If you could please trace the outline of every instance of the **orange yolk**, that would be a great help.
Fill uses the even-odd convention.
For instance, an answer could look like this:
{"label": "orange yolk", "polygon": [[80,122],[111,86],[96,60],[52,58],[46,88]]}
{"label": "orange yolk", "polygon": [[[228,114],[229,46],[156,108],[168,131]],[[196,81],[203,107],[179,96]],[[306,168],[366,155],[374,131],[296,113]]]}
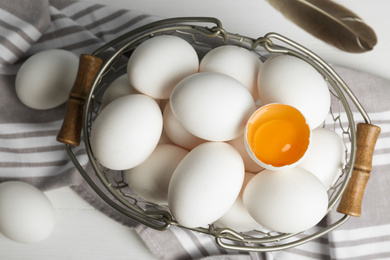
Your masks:
{"label": "orange yolk", "polygon": [[303,115],[295,108],[291,106],[282,104],[270,104],[258,109],[250,119],[248,123],[246,136],[249,146],[256,157],[263,163],[277,167],[293,164],[302,158],[308,148],[310,139],[310,129]]}

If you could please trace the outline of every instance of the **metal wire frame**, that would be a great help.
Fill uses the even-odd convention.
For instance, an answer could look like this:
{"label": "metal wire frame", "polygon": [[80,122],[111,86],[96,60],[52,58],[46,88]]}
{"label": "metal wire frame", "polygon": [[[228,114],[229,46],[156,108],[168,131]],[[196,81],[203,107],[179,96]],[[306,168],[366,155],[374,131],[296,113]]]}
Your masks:
{"label": "metal wire frame", "polygon": [[[75,166],[87,182],[100,197],[116,210],[122,214],[152,228],[163,231],[173,225],[180,226],[172,217],[168,209],[143,201],[134,194],[125,191],[127,186],[122,173],[119,172],[120,180],[115,179],[118,174],[102,167],[94,158],[89,141],[89,132],[93,121],[99,111],[95,103],[104,88],[102,82],[109,73],[118,74],[125,65],[117,67],[112,66],[124,56],[128,55],[141,42],[150,37],[157,35],[179,33],[183,36],[188,36],[193,43],[199,46],[213,44],[209,43],[205,44],[194,36],[195,34],[208,39],[218,39],[219,44],[232,44],[239,45],[258,53],[260,58],[264,58],[264,53],[275,54],[292,55],[309,63],[324,77],[331,87],[331,94],[337,98],[347,117],[347,127],[343,131],[348,137],[351,147],[346,151],[346,155],[349,159],[337,184],[333,189],[328,207],[328,213],[332,210],[344,191],[351,175],[355,159],[356,143],[356,132],[354,119],[347,98],[354,104],[367,123],[371,123],[369,117],[357,98],[338,74],[323,60],[315,54],[301,45],[277,33],[270,33],[256,39],[226,32],[218,19],[206,17],[190,17],[186,18],[175,18],[158,21],[139,28],[121,36],[106,44],[91,54],[97,56],[111,50],[112,54],[107,58],[92,84],[91,89],[87,97],[84,109],[83,130],[84,142],[91,165],[104,188],[102,189],[80,164],[70,146],[66,144],[66,149]],[[242,251],[255,251],[260,252],[281,250],[297,246],[319,237],[339,227],[349,219],[349,215],[344,215],[339,220],[328,226],[311,234],[295,239],[298,234],[283,234],[265,231],[259,231],[249,234],[243,234],[228,228],[217,229],[212,225],[207,228],[196,228],[192,230],[208,234],[214,236],[218,245],[224,248]],[[339,123],[343,128],[340,116],[334,116],[334,121]],[[212,24],[212,27],[205,27],[204,23]]]}

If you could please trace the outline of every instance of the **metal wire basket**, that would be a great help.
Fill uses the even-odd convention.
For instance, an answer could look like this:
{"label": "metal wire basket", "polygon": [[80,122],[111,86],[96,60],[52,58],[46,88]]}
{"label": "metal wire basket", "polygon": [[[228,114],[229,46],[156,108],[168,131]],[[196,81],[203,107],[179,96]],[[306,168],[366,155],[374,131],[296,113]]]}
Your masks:
{"label": "metal wire basket", "polygon": [[[113,171],[102,166],[96,161],[90,147],[90,131],[95,118],[99,113],[100,99],[105,90],[113,80],[126,73],[127,61],[133,50],[142,42],[152,37],[163,34],[176,35],[188,41],[196,50],[200,58],[213,48],[223,45],[237,45],[253,51],[263,61],[270,55],[277,54],[292,55],[305,61],[315,68],[329,84],[330,93],[335,105],[330,108],[333,122],[329,127],[333,129],[342,129],[339,133],[345,141],[345,150],[346,164],[337,182],[329,191],[329,199],[328,212],[332,211],[335,205],[341,200],[338,211],[344,214],[340,219],[324,228],[315,227],[312,231],[304,232],[303,235],[278,233],[273,231],[257,230],[246,233],[240,233],[228,228],[218,228],[211,224],[208,228],[196,228],[192,230],[214,236],[218,245],[224,248],[245,251],[273,251],[294,247],[319,237],[335,229],[347,221],[349,217],[359,215],[363,191],[357,187],[364,186],[368,178],[363,179],[358,176],[370,174],[371,160],[375,142],[380,130],[378,127],[371,125],[369,117],[357,99],[346,84],[328,64],[312,52],[295,42],[279,34],[271,33],[256,39],[225,31],[220,21],[214,18],[193,17],[195,18],[177,18],[158,21],[136,29],[117,38],[98,49],[91,55],[81,55],[79,73],[69,98],[66,117],[56,140],[66,144],[66,149],[74,165],[97,194],[112,207],[122,214],[154,229],[163,230],[179,225],[171,215],[168,208],[146,201],[130,190],[124,177],[124,172]],[[72,150],[72,146],[79,146],[81,127],[83,132],[83,144],[88,154],[89,161],[99,181],[94,181],[80,164]],[[350,104],[356,107],[366,121],[358,125],[357,131]]]}

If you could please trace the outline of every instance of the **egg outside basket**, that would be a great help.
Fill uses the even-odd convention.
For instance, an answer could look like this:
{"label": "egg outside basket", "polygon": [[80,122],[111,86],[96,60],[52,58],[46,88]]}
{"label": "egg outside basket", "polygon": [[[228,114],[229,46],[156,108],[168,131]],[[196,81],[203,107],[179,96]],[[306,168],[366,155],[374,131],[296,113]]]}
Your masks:
{"label": "egg outside basket", "polygon": [[[81,55],[78,74],[67,104],[67,112],[57,140],[65,144],[67,152],[75,166],[87,182],[99,196],[113,208],[128,217],[153,229],[164,230],[174,226],[180,226],[171,215],[168,208],[146,201],[130,190],[124,177],[124,173],[105,168],[96,161],[90,147],[90,131],[95,118],[99,113],[100,99],[105,90],[113,80],[125,73],[128,59],[136,47],[145,40],[158,35],[176,35],[188,41],[196,50],[200,58],[213,48],[223,45],[237,45],[253,51],[263,62],[268,56],[278,54],[295,56],[305,61],[315,68],[322,75],[329,85],[331,97],[333,101],[330,113],[332,123],[323,126],[338,132],[344,139],[346,164],[336,183],[328,192],[329,198],[328,213],[339,203],[337,210],[340,214],[340,219],[323,228],[315,227],[300,234],[287,234],[264,230],[256,230],[246,233],[241,233],[228,228],[218,228],[211,224],[208,228],[190,228],[192,230],[214,236],[218,245],[224,248],[242,251],[272,251],[285,249],[297,246],[319,237],[337,228],[344,223],[352,216],[361,216],[361,204],[365,186],[370,175],[373,150],[381,128],[371,124],[369,117],[357,99],[346,84],[328,64],[315,54],[299,44],[276,33],[270,33],[256,39],[230,33],[224,30],[218,19],[205,17],[190,17],[161,20],[138,28],[117,38],[98,49],[90,55]],[[83,169],[72,150],[72,146],[79,146],[81,130],[83,134],[83,143],[88,155],[89,161],[99,180],[95,182]],[[365,122],[355,125],[350,105],[354,105],[361,114]]]}

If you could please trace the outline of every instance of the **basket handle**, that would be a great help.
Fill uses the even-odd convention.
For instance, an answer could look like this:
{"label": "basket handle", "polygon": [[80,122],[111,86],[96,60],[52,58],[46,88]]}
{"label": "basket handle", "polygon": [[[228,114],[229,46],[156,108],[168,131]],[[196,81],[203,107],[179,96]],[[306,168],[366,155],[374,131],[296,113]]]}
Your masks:
{"label": "basket handle", "polygon": [[370,177],[370,173],[372,169],[372,161],[375,145],[381,131],[380,127],[371,124],[359,123],[357,126],[357,146],[355,162],[352,175],[344,192],[338,207],[337,212],[360,218],[363,197],[366,185]]}
{"label": "basket handle", "polygon": [[82,54],[80,57],[78,71],[74,84],[71,90],[67,104],[66,112],[64,120],[56,139],[59,142],[67,144],[74,146],[78,146],[80,142],[81,131],[83,122],[83,114],[84,104],[91,85],[93,81],[103,62],[102,59],[98,58],[98,57],[86,54]]}

